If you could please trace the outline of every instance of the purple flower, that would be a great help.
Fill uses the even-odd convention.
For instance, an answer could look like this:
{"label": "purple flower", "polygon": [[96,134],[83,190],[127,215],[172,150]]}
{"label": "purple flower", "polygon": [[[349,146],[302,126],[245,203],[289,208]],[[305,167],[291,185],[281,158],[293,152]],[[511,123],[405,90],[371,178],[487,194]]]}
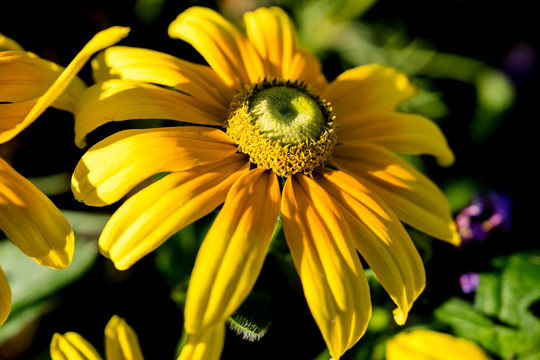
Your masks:
{"label": "purple flower", "polygon": [[512,203],[511,199],[507,195],[494,191],[490,191],[485,195],[477,194],[471,203],[456,216],[456,224],[463,243],[474,241],[483,241],[487,239],[488,234],[496,230],[501,231],[507,231],[510,227],[510,219]]}
{"label": "purple flower", "polygon": [[478,273],[472,272],[468,272],[460,276],[459,281],[462,290],[464,294],[469,294],[473,292],[478,288],[480,280],[480,277]]}

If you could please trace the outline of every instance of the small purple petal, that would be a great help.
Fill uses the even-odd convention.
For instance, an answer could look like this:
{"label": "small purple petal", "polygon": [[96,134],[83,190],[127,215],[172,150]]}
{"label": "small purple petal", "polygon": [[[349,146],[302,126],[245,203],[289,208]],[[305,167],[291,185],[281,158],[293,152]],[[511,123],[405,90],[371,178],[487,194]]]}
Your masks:
{"label": "small purple petal", "polygon": [[480,278],[479,274],[472,272],[468,272],[460,276],[459,281],[462,290],[465,294],[469,294],[473,292],[478,288],[480,280]]}

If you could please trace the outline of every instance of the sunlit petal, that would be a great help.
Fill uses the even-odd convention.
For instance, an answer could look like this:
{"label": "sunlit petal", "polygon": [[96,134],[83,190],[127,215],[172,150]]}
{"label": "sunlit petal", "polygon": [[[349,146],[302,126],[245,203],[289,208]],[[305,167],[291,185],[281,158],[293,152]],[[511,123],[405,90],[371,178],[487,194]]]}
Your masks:
{"label": "sunlit petal", "polygon": [[224,324],[220,324],[195,334],[188,334],[187,340],[177,360],[220,360],[222,350],[224,345],[225,335],[225,328]]}
{"label": "sunlit petal", "polygon": [[56,332],[53,336],[50,347],[51,360],[103,360],[91,344],[78,334],[73,332],[69,332],[62,335]]}
{"label": "sunlit petal", "polygon": [[66,219],[54,204],[40,191],[36,187],[7,164],[4,160],[0,158],[0,228],[6,235],[18,248],[41,265],[57,269],[65,268],[71,261],[74,248],[74,236],[71,228]]}
{"label": "sunlit petal", "polygon": [[454,160],[454,156],[443,134],[437,125],[429,119],[414,114],[386,111],[368,113],[362,112],[346,116],[342,116],[339,120],[339,142],[349,145],[375,144],[383,147],[393,152],[419,155],[424,154],[429,154],[437,157],[440,164],[446,166],[451,165]]}
{"label": "sunlit petal", "polygon": [[290,67],[292,63],[292,59],[296,52],[296,36],[294,26],[288,16],[282,9],[275,7],[269,8],[260,8],[252,12],[244,13],[244,20],[246,28],[247,37],[256,48],[260,56],[266,64],[267,71],[266,77],[270,78],[287,79],[285,76],[290,74]]}
{"label": "sunlit petal", "polygon": [[35,104],[30,110],[24,119],[11,130],[0,134],[0,143],[7,141],[12,138],[29,125],[43,113],[47,107],[51,106],[54,102],[65,90],[92,55],[101,50],[118,42],[128,34],[130,28],[120,27],[116,26],[102,31],[94,36],[83,48],[72,61],[52,84],[43,95],[38,98]]}
{"label": "sunlit petal", "polygon": [[[61,74],[64,68],[49,61],[41,59],[30,52],[17,51],[0,52],[0,143],[10,140],[27,126],[24,122],[27,115],[35,105],[39,98]],[[68,111],[74,112],[77,99],[87,86],[77,76],[67,87],[51,104],[52,107]]]}
{"label": "sunlit petal", "polygon": [[121,46],[115,46],[100,52],[92,61],[93,73],[95,82],[103,82],[111,79],[118,78],[163,85],[175,88],[191,95],[213,106],[228,108],[235,92],[225,85],[220,77],[208,66],[191,63],[167,54],[147,49]]}
{"label": "sunlit petal", "polygon": [[318,93],[323,92],[327,85],[327,81],[322,71],[322,67],[319,61],[311,52],[299,49],[294,56],[290,67],[289,68],[289,73],[284,74],[284,78],[297,79],[302,81],[312,89]]}
{"label": "sunlit petal", "polygon": [[490,360],[490,358],[483,349],[474,342],[447,334],[424,329],[417,329],[415,330],[402,332],[386,342],[386,360],[452,360],[456,359],[465,360]]}
{"label": "sunlit petal", "polygon": [[127,324],[125,320],[115,315],[110,320],[105,329],[105,348],[107,360],[143,360],[143,357],[137,336],[133,329]]}
{"label": "sunlit petal", "polygon": [[188,333],[195,333],[224,322],[241,304],[251,290],[263,265],[270,239],[278,217],[280,204],[280,192],[277,177],[273,172],[258,168],[249,172],[240,178],[232,187],[221,210],[209,231],[200,248],[190,280],[185,307],[185,327]]}
{"label": "sunlit petal", "polygon": [[252,44],[239,29],[216,12],[208,8],[200,7],[191,7],[182,13],[170,24],[169,33],[171,37],[183,40],[191,44],[206,60],[211,67],[217,72],[227,85],[239,91],[244,90],[244,85],[254,83],[262,79],[266,73],[265,67],[257,51]]}
{"label": "sunlit petal", "polygon": [[[51,85],[61,74],[64,68],[50,61],[40,58],[36,55],[30,52],[20,51],[6,51],[0,53],[0,103],[10,103],[29,100],[36,102],[38,97],[44,94]],[[52,106],[69,111],[74,111],[76,99],[86,87],[83,81],[75,76],[73,80],[66,89],[52,104]]]}
{"label": "sunlit petal", "polygon": [[75,143],[79,146],[84,146],[84,137],[93,130],[108,122],[135,119],[165,119],[204,125],[223,126],[227,118],[227,109],[215,107],[198,99],[180,92],[150,84],[135,81],[114,79],[109,81],[92,86],[81,96],[75,119]]}
{"label": "sunlit petal", "polygon": [[117,268],[122,270],[127,268],[144,256],[158,247],[172,235],[192,222],[209,213],[224,201],[231,186],[241,175],[249,169],[249,163],[246,157],[242,155],[234,155],[223,160],[207,165],[194,168],[189,171],[169,174],[162,179],[140,191],[125,202],[113,215],[103,231],[99,240],[101,252],[112,260]]}
{"label": "sunlit petal", "polygon": [[11,290],[1,266],[0,267],[0,325],[2,325],[6,320],[10,312],[11,308],[12,298],[11,294]]}
{"label": "sunlit petal", "polygon": [[302,281],[305,296],[312,314],[334,359],[338,359],[346,350],[353,346],[364,333],[371,314],[371,306],[368,285],[359,258],[351,242],[351,235],[335,200],[330,197],[323,188],[313,180],[303,175],[296,175],[289,178],[285,184],[282,207],[282,218],[285,235],[298,273]]}
{"label": "sunlit petal", "polygon": [[23,47],[18,43],[14,40],[0,33],[0,51],[19,50],[23,50]]}
{"label": "sunlit petal", "polygon": [[414,87],[405,75],[391,68],[376,64],[357,67],[344,72],[328,85],[322,94],[322,97],[331,102],[338,119],[341,116],[350,116],[355,113],[385,110],[394,110],[399,104],[413,96],[416,92]]}
{"label": "sunlit petal", "polygon": [[333,155],[333,160],[340,168],[354,175],[367,187],[380,197],[402,221],[430,235],[454,244],[460,243],[455,224],[451,216],[446,198],[439,188],[430,180],[402,158],[380,147],[368,145],[358,146],[336,146]]}
{"label": "sunlit petal", "polygon": [[394,312],[396,322],[402,326],[405,322],[408,313],[412,305],[424,288],[425,284],[425,273],[421,259],[412,241],[398,219],[386,205],[374,194],[367,189],[355,178],[341,171],[319,168],[314,175],[314,179],[331,195],[333,199],[343,210],[342,212],[352,234],[351,241],[374,272],[381,283],[398,307]]}
{"label": "sunlit petal", "polygon": [[102,206],[116,202],[135,186],[152,175],[162,172],[181,171],[220,160],[236,153],[236,146],[232,141],[223,131],[211,128],[192,126],[153,129],[143,129],[127,130],[114,134],[95,145],[84,155],[76,167],[72,179],[72,189],[77,199],[93,206]]}

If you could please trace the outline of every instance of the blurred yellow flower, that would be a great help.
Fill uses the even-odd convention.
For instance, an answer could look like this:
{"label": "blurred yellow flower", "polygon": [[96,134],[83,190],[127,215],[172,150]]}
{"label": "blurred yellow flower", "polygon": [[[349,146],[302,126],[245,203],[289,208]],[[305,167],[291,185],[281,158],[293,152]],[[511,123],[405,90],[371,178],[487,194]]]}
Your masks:
{"label": "blurred yellow flower", "polygon": [[[105,329],[105,351],[107,360],[143,360],[143,357],[137,336],[133,329],[121,318],[115,315],[109,321]],[[76,332],[69,332],[64,334],[54,333],[50,347],[50,352],[52,360],[101,360],[102,358],[92,345]]]}
{"label": "blurred yellow flower", "polygon": [[386,343],[386,359],[391,360],[490,360],[490,357],[474,342],[461,338],[455,337],[451,335],[430,330],[418,329],[417,330],[405,331],[400,333]]}
{"label": "blurred yellow flower", "polygon": [[199,250],[189,286],[185,310],[185,325],[191,352],[199,339],[222,344],[222,325],[249,294],[259,274],[279,215],[309,308],[334,359],[338,358],[364,334],[371,312],[369,289],[357,251],[362,255],[396,304],[395,321],[403,325],[412,304],[425,287],[425,276],[422,261],[400,220],[433,236],[454,244],[460,242],[445,197],[437,186],[395,153],[434,154],[444,166],[455,160],[438,126],[422,116],[397,112],[396,107],[416,93],[407,76],[383,65],[367,65],[346,71],[330,83],[324,78],[319,61],[310,53],[298,47],[294,27],[286,13],[278,8],[262,8],[244,15],[246,34],[220,15],[208,8],[194,7],[183,12],[169,27],[169,35],[194,45],[210,66],[194,64],[153,50],[112,46],[93,61],[96,84],[83,93],[76,115],[76,142],[82,145],[87,134],[106,122],[133,119],[169,119],[196,125],[120,131],[90,148],[75,169],[71,185],[76,198],[92,206],[104,206],[118,201],[142,181],[160,172],[169,174],[130,197],[112,216],[100,238],[100,249],[120,270],[128,268],[184,227],[224,204]]}
{"label": "blurred yellow flower", "polygon": [[[76,75],[85,62],[96,52],[115,43],[127,34],[127,28],[112,28],[98,34],[87,44],[66,69],[26,51],[12,39],[0,34],[0,144],[10,140],[33,122],[47,107],[52,106],[71,112],[75,112],[76,100],[87,86]],[[41,265],[48,266],[55,269],[62,269],[69,265],[73,256],[74,236],[71,227],[65,218],[52,202],[30,182],[14,170],[4,159],[0,158],[0,230],[22,251]],[[11,292],[5,275],[0,267],[0,326],[6,319],[11,309]]]}

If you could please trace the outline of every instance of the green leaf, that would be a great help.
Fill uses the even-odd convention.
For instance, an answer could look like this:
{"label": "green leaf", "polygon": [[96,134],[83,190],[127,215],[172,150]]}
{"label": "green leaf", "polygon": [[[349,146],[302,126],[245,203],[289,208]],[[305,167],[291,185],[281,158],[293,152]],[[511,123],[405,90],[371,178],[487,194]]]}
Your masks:
{"label": "green leaf", "polygon": [[490,316],[497,316],[500,309],[500,277],[498,274],[488,273],[482,273],[480,276],[480,280],[478,288],[475,295],[474,310],[480,313]]}
{"label": "green leaf", "polygon": [[56,270],[39,265],[29,257],[24,254],[9,241],[0,241],[0,263],[9,282],[12,293],[12,307],[10,315],[5,323],[0,329],[0,339],[6,339],[20,331],[30,322],[36,319],[49,307],[44,305],[53,294],[79,278],[91,267],[98,255],[98,248],[96,243],[82,240],[76,240],[73,260],[67,268],[60,270]]}
{"label": "green leaf", "polygon": [[540,300],[540,256],[533,253],[518,253],[497,262],[498,266],[503,266],[501,273],[481,273],[480,278],[480,285],[475,296],[474,305],[461,299],[455,298],[448,300],[435,311],[435,317],[441,322],[450,326],[457,335],[479,343],[482,347],[504,359],[534,359],[531,354],[540,353],[540,319],[535,316],[530,309],[532,304]]}

